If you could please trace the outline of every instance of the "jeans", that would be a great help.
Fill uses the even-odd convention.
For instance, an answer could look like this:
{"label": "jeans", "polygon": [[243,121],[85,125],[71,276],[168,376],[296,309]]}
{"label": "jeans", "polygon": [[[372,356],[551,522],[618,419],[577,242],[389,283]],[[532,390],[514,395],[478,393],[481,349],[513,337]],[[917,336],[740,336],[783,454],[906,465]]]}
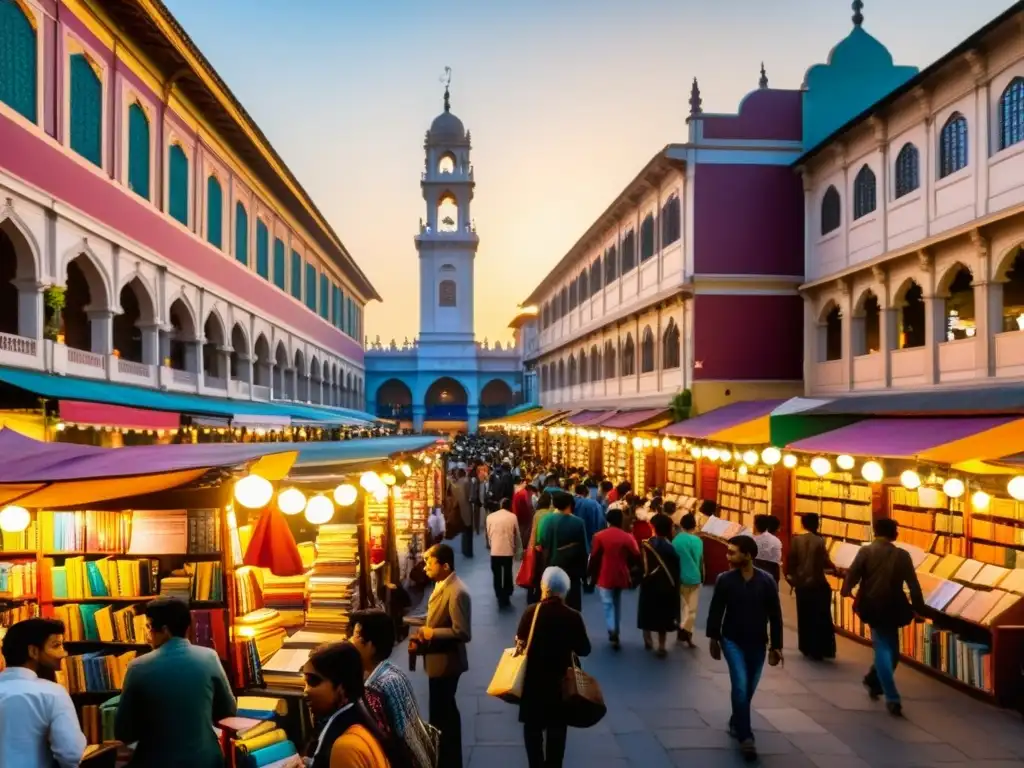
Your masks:
{"label": "jeans", "polygon": [[899,630],[894,627],[880,627],[870,626],[874,655],[874,663],[865,679],[865,683],[875,691],[880,689],[888,703],[900,703],[900,696],[895,684],[894,674],[899,658]]}
{"label": "jeans", "polygon": [[429,703],[429,723],[441,731],[438,749],[438,765],[447,768],[462,768],[461,716],[456,703],[456,693],[460,677],[456,675],[428,679]]}
{"label": "jeans", "polygon": [[491,565],[493,580],[494,592],[500,604],[507,604],[514,590],[514,584],[512,572],[513,556],[497,556],[491,555]]}
{"label": "jeans", "polygon": [[609,589],[598,587],[598,592],[603,606],[606,625],[608,632],[618,636],[620,630],[621,616],[621,589]]}
{"label": "jeans", "polygon": [[753,739],[751,723],[751,703],[764,666],[767,651],[765,646],[745,647],[727,639],[723,639],[720,644],[729,671],[731,684],[732,715],[730,725],[736,737],[741,741]]}
{"label": "jeans", "polygon": [[[556,725],[552,724],[545,728],[531,723],[525,723],[524,728],[524,736],[529,768],[562,768],[567,738],[567,726],[563,724]],[[545,730],[547,738],[546,751],[544,743]]]}

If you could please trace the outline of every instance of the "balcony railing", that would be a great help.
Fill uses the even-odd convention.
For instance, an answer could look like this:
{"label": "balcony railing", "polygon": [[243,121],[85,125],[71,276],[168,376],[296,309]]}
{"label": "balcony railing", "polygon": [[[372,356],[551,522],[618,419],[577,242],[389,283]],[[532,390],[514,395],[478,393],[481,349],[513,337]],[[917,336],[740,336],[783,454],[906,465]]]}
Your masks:
{"label": "balcony railing", "polygon": [[376,411],[376,415],[381,418],[406,421],[412,420],[412,405],[396,405],[378,404]]}
{"label": "balcony railing", "polygon": [[468,420],[468,405],[432,405],[425,408],[425,416],[426,420],[448,421],[464,421]]}
{"label": "balcony railing", "polygon": [[37,353],[37,340],[6,333],[0,333],[0,352],[4,352],[35,357]]}

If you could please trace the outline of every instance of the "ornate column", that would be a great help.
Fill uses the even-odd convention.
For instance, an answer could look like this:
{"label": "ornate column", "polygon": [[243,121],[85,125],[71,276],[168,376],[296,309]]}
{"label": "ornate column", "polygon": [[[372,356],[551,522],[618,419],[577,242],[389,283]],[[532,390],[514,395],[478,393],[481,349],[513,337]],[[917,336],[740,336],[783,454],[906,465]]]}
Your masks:
{"label": "ornate column", "polygon": [[155,366],[159,367],[162,363],[163,358],[161,355],[163,345],[161,342],[161,335],[160,331],[161,327],[159,323],[148,323],[144,324],[140,323],[137,326],[141,333],[142,351],[142,362],[147,365]]}
{"label": "ornate column", "polygon": [[424,404],[412,404],[413,431],[417,433],[422,433],[424,426],[426,408]]}
{"label": "ornate column", "polygon": [[841,331],[841,356],[843,363],[843,385],[848,390],[853,390],[853,298],[849,278],[840,278],[837,282],[841,298],[840,305]]}
{"label": "ornate column", "polygon": [[946,339],[945,312],[945,297],[938,294],[935,278],[933,257],[925,248],[918,252],[918,262],[922,275],[922,290],[925,314],[925,381],[933,385],[940,381],[940,371],[939,358],[940,344]]}
{"label": "ornate column", "polygon": [[90,321],[91,341],[91,352],[105,356],[113,353],[112,326],[113,311],[106,308],[101,309],[87,309],[86,314]]}
{"label": "ornate column", "polygon": [[975,345],[975,374],[977,378],[988,378],[995,374],[995,335],[1002,331],[1002,302],[1003,283],[992,274],[989,241],[979,230],[972,230],[970,236],[976,259],[975,266],[972,270],[973,279],[972,283],[976,326]]}
{"label": "ornate column", "polygon": [[879,352],[882,356],[882,376],[883,386],[888,389],[891,385],[891,353],[895,346],[897,334],[897,321],[896,314],[891,302],[888,274],[884,267],[876,265],[872,269],[872,273],[876,287],[875,293],[879,306]]}

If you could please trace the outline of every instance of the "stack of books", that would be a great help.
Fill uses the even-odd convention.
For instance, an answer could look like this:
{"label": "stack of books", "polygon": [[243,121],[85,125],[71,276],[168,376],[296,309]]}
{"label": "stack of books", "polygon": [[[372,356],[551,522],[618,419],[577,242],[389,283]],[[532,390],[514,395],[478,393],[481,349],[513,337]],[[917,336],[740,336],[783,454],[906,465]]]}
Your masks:
{"label": "stack of books", "polygon": [[36,592],[36,564],[33,560],[26,562],[0,562],[0,597],[19,598],[35,596]]}
{"label": "stack of books", "polygon": [[358,581],[359,573],[358,550],[358,527],[352,524],[320,525],[316,544],[317,556],[309,582],[309,605],[307,611],[306,626],[315,629],[324,629],[348,635],[349,615],[358,605]]}
{"label": "stack of books", "polygon": [[267,608],[261,608],[236,619],[234,627],[236,636],[255,642],[258,655],[261,664],[267,661],[278,651],[282,648],[287,634],[282,625],[279,613],[275,609]]}
{"label": "stack of books", "polygon": [[279,612],[284,627],[302,627],[305,623],[305,610],[309,573],[296,576],[281,577],[273,575],[268,569],[263,569],[263,599],[266,607],[273,608]]}
{"label": "stack of books", "polygon": [[297,750],[277,721],[279,717],[287,713],[284,700],[259,697],[243,696],[238,698],[238,715],[218,722],[218,726],[223,736],[225,749],[231,764],[241,768],[255,767],[274,768],[290,760],[297,754]]}

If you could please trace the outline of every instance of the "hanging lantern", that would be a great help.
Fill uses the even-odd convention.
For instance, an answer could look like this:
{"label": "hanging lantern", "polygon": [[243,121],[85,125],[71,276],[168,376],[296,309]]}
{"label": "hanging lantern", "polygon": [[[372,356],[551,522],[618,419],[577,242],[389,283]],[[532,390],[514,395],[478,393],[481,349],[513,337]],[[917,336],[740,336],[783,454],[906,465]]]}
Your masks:
{"label": "hanging lantern", "polygon": [[373,471],[363,472],[360,478],[360,486],[365,490],[371,492],[382,484],[380,477]]}
{"label": "hanging lantern", "polygon": [[948,478],[943,485],[943,491],[949,498],[958,498],[962,496],[966,489],[964,482],[958,478]]}
{"label": "hanging lantern", "polygon": [[756,451],[752,450],[748,450],[742,454],[742,459],[745,464],[751,466],[756,466],[758,462],[759,457]]}
{"label": "hanging lantern", "polygon": [[3,507],[0,511],[0,531],[8,533],[18,533],[23,531],[29,526],[31,519],[31,515],[25,508],[14,505]]}
{"label": "hanging lantern", "polygon": [[334,492],[334,500],[340,507],[347,507],[352,505],[357,500],[358,491],[356,487],[350,484],[342,484],[337,487]]}
{"label": "hanging lantern", "polygon": [[385,473],[380,476],[381,482],[386,486],[392,486],[396,484],[397,480],[396,476],[391,473]]}
{"label": "hanging lantern", "polygon": [[1007,489],[1011,497],[1019,501],[1024,500],[1024,476],[1019,475],[1014,477],[1008,482]]}
{"label": "hanging lantern", "polygon": [[901,473],[900,480],[901,484],[908,490],[915,490],[921,486],[921,480],[919,475],[913,470],[906,470]]}
{"label": "hanging lantern", "polygon": [[862,467],[861,473],[865,481],[876,484],[881,482],[884,477],[884,470],[881,464],[876,461],[872,460],[865,463]]}
{"label": "hanging lantern", "polygon": [[277,499],[278,507],[285,515],[295,515],[301,513],[304,509],[306,505],[306,498],[304,493],[300,490],[296,488],[289,488],[280,492]]}
{"label": "hanging lantern", "polygon": [[334,506],[329,498],[321,494],[311,497],[306,505],[305,516],[308,522],[315,525],[320,525],[328,522],[334,517]]}
{"label": "hanging lantern", "polygon": [[783,457],[782,462],[784,467],[790,469],[795,468],[798,462],[796,455],[788,454]]}
{"label": "hanging lantern", "polygon": [[837,456],[836,463],[839,468],[845,471],[851,470],[855,465],[855,459],[851,456],[846,454]]}
{"label": "hanging lantern", "polygon": [[988,509],[991,498],[984,490],[978,490],[971,496],[971,503],[973,508],[978,511],[984,511]]}
{"label": "hanging lantern", "polygon": [[273,495],[273,485],[263,477],[251,474],[236,481],[234,488],[234,497],[239,504],[250,509],[261,509],[269,503]]}
{"label": "hanging lantern", "polygon": [[819,477],[823,477],[831,472],[831,463],[826,457],[819,456],[812,459],[810,463],[810,467],[813,473]]}
{"label": "hanging lantern", "polygon": [[762,450],[761,455],[761,460],[766,464],[770,466],[774,466],[778,464],[782,458],[781,450],[773,446],[770,446]]}
{"label": "hanging lantern", "polygon": [[701,457],[701,448],[695,445],[690,448],[690,454],[692,458],[697,459]]}

